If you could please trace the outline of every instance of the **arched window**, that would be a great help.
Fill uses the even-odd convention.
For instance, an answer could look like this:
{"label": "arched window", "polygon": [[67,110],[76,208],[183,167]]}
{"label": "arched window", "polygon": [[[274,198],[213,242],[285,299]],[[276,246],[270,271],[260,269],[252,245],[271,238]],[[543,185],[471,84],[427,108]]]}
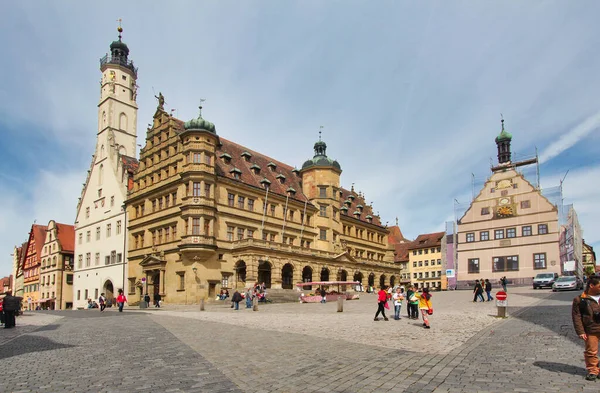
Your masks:
{"label": "arched window", "polygon": [[103,158],[105,154],[105,150],[104,145],[101,145],[100,153],[100,157],[98,158]]}
{"label": "arched window", "polygon": [[124,130],[128,129],[127,128],[127,116],[125,113],[121,113],[119,119],[119,129]]}
{"label": "arched window", "polygon": [[103,179],[103,165],[102,163],[99,167],[98,178],[98,184],[99,186],[102,185]]}
{"label": "arched window", "polygon": [[102,128],[106,127],[106,123],[107,119],[106,116],[106,112],[104,111],[103,110],[102,117]]}

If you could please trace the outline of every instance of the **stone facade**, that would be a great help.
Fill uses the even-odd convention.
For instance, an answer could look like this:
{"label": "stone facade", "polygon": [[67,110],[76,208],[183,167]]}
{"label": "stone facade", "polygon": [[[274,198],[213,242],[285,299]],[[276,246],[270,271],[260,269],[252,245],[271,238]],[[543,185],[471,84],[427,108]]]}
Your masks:
{"label": "stone facade", "polygon": [[39,285],[40,263],[43,245],[45,241],[47,227],[35,224],[32,225],[27,244],[25,248],[22,268],[23,272],[23,300],[25,309],[31,310],[35,308],[39,300]]}
{"label": "stone facade", "polygon": [[26,247],[26,243],[24,243],[20,246],[15,246],[12,256],[13,256],[13,264],[12,275],[13,279],[12,286],[13,294],[14,296],[23,297],[24,295],[24,286],[23,265]]}
{"label": "stone facade", "polygon": [[213,125],[200,117],[185,123],[167,114],[159,105],[140,154],[140,166],[134,177],[134,185],[126,203],[129,218],[129,301],[135,303],[145,293],[159,293],[167,303],[194,303],[204,298],[214,298],[221,288],[244,288],[261,281],[271,288],[292,289],[298,282],[345,280],[359,280],[365,285],[396,282],[401,269],[394,264],[393,249],[387,242],[388,231],[364,200],[364,194],[340,187],[341,167],[325,155],[325,143],[320,141],[315,144],[315,158],[306,162],[301,171],[218,136]]}
{"label": "stone facade", "polygon": [[75,255],[73,295],[74,307],[79,308],[86,307],[88,299],[96,300],[101,292],[110,300],[115,297],[119,288],[125,288],[127,241],[125,232],[127,217],[123,206],[133,170],[137,167],[136,153],[137,119],[137,70],[128,59],[129,48],[120,39],[111,43],[111,53],[101,59],[100,101],[98,107],[98,129],[96,147],[78,205],[75,226]]}

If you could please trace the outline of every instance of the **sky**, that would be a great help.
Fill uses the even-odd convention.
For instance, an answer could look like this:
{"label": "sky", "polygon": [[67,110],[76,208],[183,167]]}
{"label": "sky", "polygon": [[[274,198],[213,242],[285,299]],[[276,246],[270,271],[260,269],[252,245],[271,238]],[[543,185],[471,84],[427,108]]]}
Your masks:
{"label": "sky", "polygon": [[4,2],[0,32],[1,60],[0,118],[0,277],[11,273],[13,246],[25,242],[32,223],[74,222],[77,203],[95,146],[100,77],[99,60],[117,37],[117,19],[123,18],[123,39],[138,70],[138,144],[143,144],[146,128],[156,108],[155,93],[163,92],[166,109],[182,120],[196,118],[201,97],[204,101],[203,117],[216,124],[218,135],[298,168],[312,155],[321,125],[328,155],[342,165],[342,186],[362,191],[384,223],[395,224],[396,217],[405,236],[413,240],[418,234],[444,230],[444,222],[454,218],[455,200],[462,204],[470,202],[473,178],[478,186],[490,175],[490,163],[496,161],[495,137],[499,134],[501,113],[512,138],[514,158],[539,155],[541,188],[558,186],[562,179],[564,204],[574,204],[587,241],[600,251],[600,78],[600,23],[600,2],[594,0],[568,1],[416,1],[290,0],[220,1],[40,2]]}

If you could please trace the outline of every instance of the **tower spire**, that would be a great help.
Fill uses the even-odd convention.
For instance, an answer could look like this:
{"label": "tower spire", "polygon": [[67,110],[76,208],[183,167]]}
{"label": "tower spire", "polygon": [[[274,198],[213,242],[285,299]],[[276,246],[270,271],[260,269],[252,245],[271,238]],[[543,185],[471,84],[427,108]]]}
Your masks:
{"label": "tower spire", "polygon": [[505,130],[504,123],[503,115],[501,113],[501,130],[500,134],[496,137],[495,141],[497,145],[498,153],[498,160],[499,164],[509,163],[511,160],[511,151],[510,146],[512,135]]}
{"label": "tower spire", "polygon": [[120,42],[122,38],[122,36],[123,29],[121,24],[122,23],[122,19],[120,18],[116,20],[119,24],[117,30],[119,34],[118,36],[119,40]]}

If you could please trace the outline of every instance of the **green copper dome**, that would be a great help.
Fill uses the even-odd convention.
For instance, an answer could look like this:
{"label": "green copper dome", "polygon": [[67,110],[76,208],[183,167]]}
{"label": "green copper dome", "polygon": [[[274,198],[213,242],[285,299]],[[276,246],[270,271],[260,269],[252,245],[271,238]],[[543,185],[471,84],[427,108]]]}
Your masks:
{"label": "green copper dome", "polygon": [[202,118],[201,111],[202,107],[200,106],[200,112],[198,118],[189,120],[190,121],[185,122],[184,127],[185,131],[197,130],[201,130],[210,132],[216,135],[216,128],[214,124]]}
{"label": "green copper dome", "polygon": [[315,154],[313,158],[305,161],[302,167],[303,170],[316,166],[322,167],[325,166],[325,167],[329,166],[341,171],[341,166],[337,161],[330,158],[326,156],[326,144],[323,140],[318,140],[314,146]]}
{"label": "green copper dome", "polygon": [[508,140],[509,142],[512,138],[512,135],[506,131],[505,132],[504,125],[504,121],[502,118],[502,128],[501,132],[496,138],[496,142]]}

